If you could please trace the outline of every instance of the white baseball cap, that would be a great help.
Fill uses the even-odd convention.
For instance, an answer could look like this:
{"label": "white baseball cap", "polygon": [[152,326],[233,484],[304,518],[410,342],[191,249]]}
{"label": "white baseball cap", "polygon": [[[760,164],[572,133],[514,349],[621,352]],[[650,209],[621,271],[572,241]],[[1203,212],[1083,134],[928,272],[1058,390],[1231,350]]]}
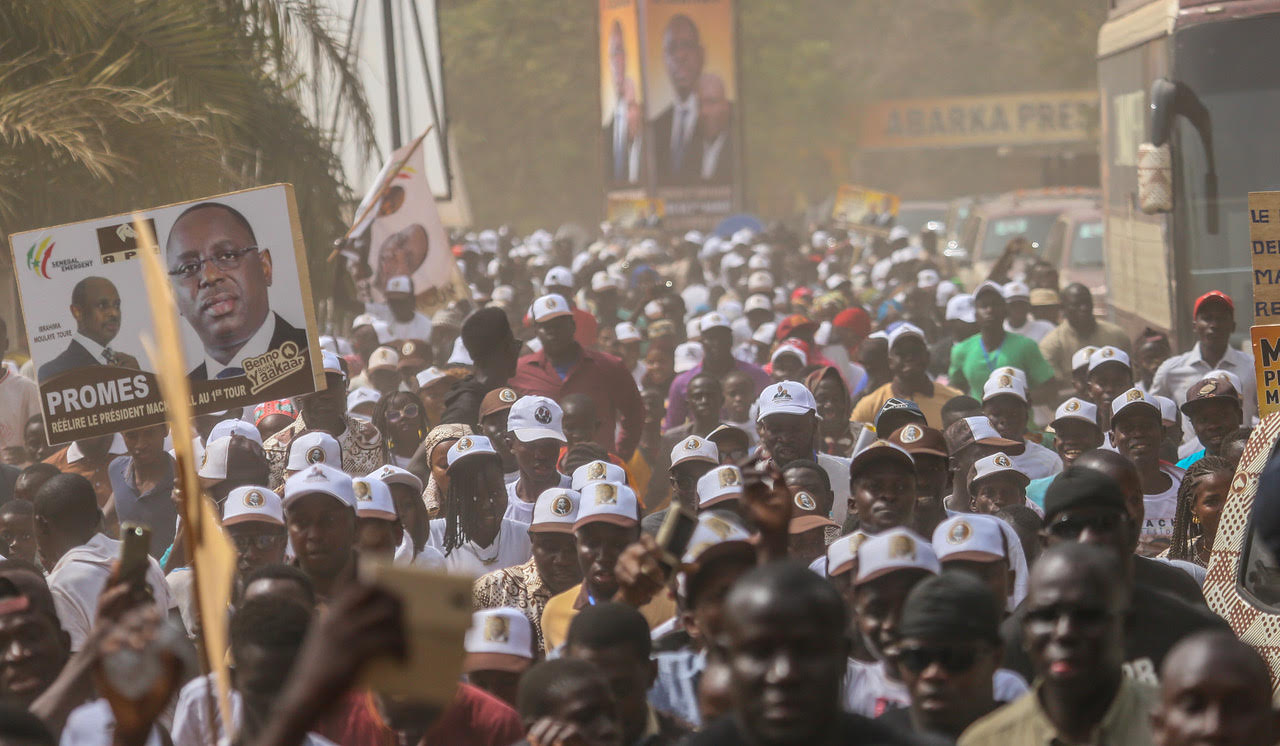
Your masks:
{"label": "white baseball cap", "polygon": [[202,479],[219,480],[225,479],[227,475],[228,450],[231,442],[231,436],[226,436],[210,440],[206,445],[201,455],[201,461],[196,475]]}
{"label": "white baseball cap", "polygon": [[691,318],[686,320],[686,337],[689,342],[695,342],[701,338],[701,324],[699,318]]}
{"label": "white baseball cap", "polygon": [[575,531],[588,524],[600,522],[629,527],[639,525],[639,510],[635,493],[630,487],[610,482],[593,482],[584,486],[574,527]]}
{"label": "white baseball cap", "polygon": [[715,443],[705,438],[696,435],[687,437],[673,446],[670,455],[670,468],[674,468],[680,464],[690,461],[700,461],[719,465],[719,451]]}
{"label": "white baseball cap", "polygon": [[600,460],[594,460],[576,468],[571,475],[571,486],[573,490],[581,490],[584,485],[591,482],[602,481],[615,482],[621,484],[626,482],[626,473],[623,468],[608,461]]}
{"label": "white baseball cap", "polygon": [[387,293],[398,293],[413,294],[413,286],[410,277],[401,275],[392,277],[387,280],[385,291]]}
{"label": "white baseball cap", "polygon": [[449,375],[435,366],[431,366],[418,372],[415,377],[420,389],[425,389],[442,380],[449,377]]}
{"label": "white baseball cap", "polygon": [[792,355],[798,358],[802,366],[808,364],[806,352],[798,347],[784,342],[778,345],[773,351],[770,356],[770,362],[775,363],[783,355]]}
{"label": "white baseball cap", "polygon": [[341,376],[346,377],[339,356],[332,352],[322,350],[321,356],[322,358],[322,365],[324,373],[333,373]]}
{"label": "white baseball cap", "polygon": [[933,269],[922,269],[917,274],[916,285],[922,289],[930,289],[938,287],[941,280],[940,276],[937,270]]}
{"label": "white baseball cap", "polygon": [[461,460],[487,454],[496,456],[497,454],[489,438],[481,435],[467,435],[458,440],[447,450],[447,467],[451,468],[456,463]]}
{"label": "white baseball cap", "polygon": [[569,268],[562,266],[556,266],[549,269],[544,278],[543,287],[561,287],[572,288],[574,284],[572,273]]}
{"label": "white baseball cap", "polygon": [[743,307],[745,314],[756,310],[773,311],[773,305],[771,300],[766,294],[753,294],[748,297],[745,302]]}
{"label": "white baseball cap", "polygon": [[1152,408],[1163,419],[1163,414],[1159,403],[1150,395],[1135,387],[1134,387],[1114,399],[1112,403],[1112,417],[1113,421],[1124,409],[1135,406],[1144,406]]}
{"label": "white baseball cap", "polygon": [[285,482],[282,506],[286,511],[296,499],[309,494],[325,494],[354,509],[356,504],[351,477],[339,469],[322,463],[316,463],[292,475]]}
{"label": "white baseball cap", "polygon": [[370,355],[368,369],[369,371],[389,369],[396,370],[400,361],[400,357],[396,350],[389,347],[379,347]]}
{"label": "white baseball cap", "polygon": [[409,487],[418,493],[422,493],[423,487],[422,481],[413,473],[405,469],[389,464],[380,467],[369,475],[378,479],[388,486],[395,484],[401,484]]}
{"label": "white baseball cap", "polygon": [[988,377],[988,380],[1001,375],[1007,375],[1016,378],[1022,382],[1025,387],[1029,388],[1026,372],[1021,369],[1013,366],[1003,366],[995,369]]}
{"label": "white baseball cap", "polygon": [[[685,552],[681,559],[681,564],[690,565],[707,562],[713,556],[727,551],[747,551],[754,553],[754,547],[751,543],[751,533],[736,514],[728,511],[712,509],[699,512],[696,523]],[[681,576],[681,580],[687,582],[688,574],[696,571],[689,567]],[[684,593],[682,581],[681,593]]]}
{"label": "white baseball cap", "polygon": [[367,313],[363,313],[357,316],[356,316],[352,323],[352,328],[353,330],[362,326],[373,326],[378,321],[377,317],[372,314]]}
{"label": "white baseball cap", "polygon": [[545,322],[563,316],[571,316],[572,312],[567,301],[561,294],[549,294],[542,296],[535,300],[530,310],[530,315],[535,323]]}
{"label": "white baseball cap", "polygon": [[816,402],[812,394],[803,384],[793,381],[784,381],[766,386],[757,399],[757,423],[766,417],[774,414],[802,414],[816,413]]}
{"label": "white baseball cap", "polygon": [[856,531],[851,534],[837,538],[827,549],[827,576],[834,577],[846,573],[856,567],[859,546],[870,537],[862,531]]}
{"label": "white baseball cap", "polygon": [[559,405],[551,399],[543,396],[525,396],[517,400],[512,406],[509,412],[507,429],[520,441],[526,443],[544,439],[553,439],[567,443],[562,427],[563,412]]}
{"label": "white baseball cap", "polygon": [[1026,384],[1015,376],[1004,374],[996,374],[985,383],[983,389],[983,399],[984,403],[998,396],[1007,395],[1014,396],[1024,402],[1028,402]]}
{"label": "white baseball cap", "polygon": [[1012,281],[1005,284],[1001,289],[1004,298],[1010,301],[1018,299],[1027,301],[1029,302],[1030,289],[1025,283],[1018,281]]}
{"label": "white baseball cap", "polygon": [[593,292],[600,292],[611,289],[615,290],[620,289],[621,283],[620,278],[617,278],[605,271],[601,270],[594,273],[591,279],[591,288]]}
{"label": "white baseball cap", "polygon": [[1059,423],[1068,420],[1075,420],[1082,421],[1097,427],[1097,408],[1095,404],[1072,396],[1060,404],[1056,410],[1054,418],[1050,425],[1056,429]]}
{"label": "white baseball cap", "polygon": [[764,292],[772,290],[774,286],[774,278],[770,272],[763,270],[759,270],[751,273],[747,282],[747,289],[749,293]]}
{"label": "white baseball cap", "polygon": [[776,335],[777,326],[775,322],[765,322],[758,327],[751,337],[753,341],[760,344],[771,345]]}
{"label": "white baseball cap", "polygon": [[831,275],[826,279],[825,284],[826,288],[830,290],[835,290],[842,285],[850,282],[849,278],[844,274],[836,273]]}
{"label": "white baseball cap", "polygon": [[748,269],[755,271],[756,270],[771,270],[771,262],[769,257],[764,254],[755,254],[748,260]]}
{"label": "white baseball cap", "polygon": [[643,308],[643,313],[645,317],[651,320],[656,320],[662,318],[663,314],[663,309],[661,304],[655,300],[651,300],[646,303]]}
{"label": "white baseball cap", "polygon": [[1092,372],[1102,365],[1110,363],[1117,363],[1131,369],[1130,359],[1127,353],[1116,347],[1107,345],[1097,348],[1090,356],[1088,362],[1088,372]]}
{"label": "white baseball cap", "polygon": [[889,335],[888,343],[890,351],[898,341],[908,337],[915,337],[927,345],[927,341],[924,332],[918,327],[908,322],[903,322],[896,327]]}
{"label": "white baseball cap", "polygon": [[968,476],[968,485],[971,491],[977,483],[986,479],[1001,475],[1012,477],[1025,488],[1031,481],[1024,471],[1017,466],[1006,453],[996,453],[978,460],[974,464]]}
{"label": "white baseball cap", "polygon": [[935,305],[943,307],[946,307],[951,299],[959,293],[959,290],[955,283],[949,280],[943,280],[937,284],[935,296]]}
{"label": "white baseball cap", "polygon": [[519,674],[534,664],[532,624],[521,610],[509,607],[479,609],[473,613],[472,623],[464,638],[464,649],[466,653],[462,666],[462,673],[481,671],[501,671]]}
{"label": "white baseball cap", "polygon": [[731,329],[730,324],[727,318],[721,313],[715,311],[704,314],[701,318],[699,323],[701,332],[705,333],[711,329],[718,328]]}
{"label": "white baseball cap", "polygon": [[288,457],[285,467],[286,471],[295,472],[302,471],[311,465],[319,463],[341,468],[341,448],[338,442],[332,435],[322,431],[311,431],[299,435],[292,440],[288,447]]}
{"label": "white baseball cap", "polygon": [[975,302],[983,294],[987,292],[993,292],[1003,300],[1005,296],[1001,286],[994,282],[987,280],[980,284],[974,291],[973,296]]}
{"label": "white baseball cap", "polygon": [[388,486],[376,477],[367,476],[353,478],[352,483],[356,504],[356,513],[358,518],[376,518],[386,520],[398,520],[398,515]]}
{"label": "white baseball cap", "polygon": [[262,522],[281,526],[285,525],[281,499],[278,495],[267,487],[250,485],[238,487],[230,491],[223,505],[222,525],[227,526],[247,522]]}
{"label": "white baseball cap", "polygon": [[909,570],[920,570],[936,575],[942,570],[931,543],[908,529],[897,527],[869,537],[858,546],[858,571],[854,584],[859,585],[894,572]]}
{"label": "white baseball cap", "polygon": [[261,445],[262,441],[261,435],[257,429],[250,423],[237,418],[221,420],[212,428],[206,441],[211,442],[220,438],[238,435],[245,437]]}
{"label": "white baseball cap", "polygon": [[945,320],[957,320],[969,323],[976,323],[976,311],[973,295],[961,293],[951,297],[946,303]]}
{"label": "white baseball cap", "polygon": [[1086,346],[1079,349],[1073,354],[1071,363],[1073,372],[1083,367],[1087,367],[1090,363],[1091,357],[1098,348],[1094,346]]}
{"label": "white baseball cap", "polygon": [[365,387],[361,387],[353,390],[347,395],[347,410],[353,410],[358,406],[365,404],[375,404],[381,399],[381,393],[376,389]]}
{"label": "white baseball cap", "polygon": [[582,494],[575,489],[551,488],[542,492],[536,500],[529,528],[529,532],[572,533],[578,514]]}
{"label": "white baseball cap", "polygon": [[981,562],[991,562],[1008,559],[1003,532],[999,525],[1000,518],[981,514],[960,514],[944,520],[936,527],[932,537],[932,547],[939,562],[944,563],[949,560],[965,560]]}
{"label": "white baseball cap", "polygon": [[629,322],[621,322],[615,325],[615,333],[617,340],[621,343],[637,341],[642,341],[642,336],[637,327],[633,324]]}
{"label": "white baseball cap", "polygon": [[743,492],[743,478],[742,473],[738,467],[731,465],[725,465],[712,469],[698,480],[696,489],[699,511],[731,500],[739,500]]}
{"label": "white baseball cap", "polygon": [[691,370],[701,364],[705,354],[703,346],[697,342],[684,342],[676,346],[674,353],[674,372],[681,373]]}

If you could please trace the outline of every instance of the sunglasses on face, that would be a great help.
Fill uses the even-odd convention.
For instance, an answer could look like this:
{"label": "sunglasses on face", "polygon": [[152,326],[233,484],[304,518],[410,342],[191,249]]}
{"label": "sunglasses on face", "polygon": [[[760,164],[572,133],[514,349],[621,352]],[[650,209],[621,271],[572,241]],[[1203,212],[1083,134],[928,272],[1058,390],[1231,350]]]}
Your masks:
{"label": "sunglasses on face", "polygon": [[1125,515],[1118,513],[1103,513],[1089,516],[1076,516],[1066,515],[1052,522],[1048,527],[1049,534],[1059,538],[1070,539],[1078,538],[1086,529],[1099,533],[1111,532],[1118,529],[1127,519]]}
{"label": "sunglasses on face", "polygon": [[969,670],[976,662],[978,651],[972,646],[905,646],[898,649],[895,655],[898,664],[915,674],[920,674],[932,665],[936,663],[949,673],[956,674]]}
{"label": "sunglasses on face", "polygon": [[394,424],[399,422],[403,419],[413,419],[418,417],[420,411],[418,405],[411,404],[400,410],[392,409],[388,409],[386,415],[387,423]]}

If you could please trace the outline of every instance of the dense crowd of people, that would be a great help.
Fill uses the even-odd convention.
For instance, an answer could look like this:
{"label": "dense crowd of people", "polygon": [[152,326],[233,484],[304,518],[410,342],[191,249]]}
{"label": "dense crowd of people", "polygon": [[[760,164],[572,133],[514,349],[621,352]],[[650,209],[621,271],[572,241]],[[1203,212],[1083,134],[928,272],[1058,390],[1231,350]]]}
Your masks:
{"label": "dense crowd of people", "polygon": [[[1015,240],[986,279],[951,263],[931,229],[851,232],[826,226],[801,236],[781,227],[721,234],[607,231],[591,244],[541,231],[519,238],[504,230],[455,235],[453,250],[472,297],[424,315],[408,278],[393,276],[343,332],[319,337],[325,388],[303,396],[197,417],[189,433],[162,425],[50,447],[45,438],[34,384],[11,364],[0,375],[0,744],[141,744],[661,746],[668,744],[1275,744],[1280,737],[1268,664],[1207,607],[1201,588],[1233,475],[1258,414],[1252,358],[1233,346],[1234,300],[1215,290],[1194,301],[1190,350],[1150,328],[1134,338],[1101,317],[1088,286],[1068,284]],[[374,559],[468,579],[473,610],[454,696],[440,703],[377,692],[362,683],[370,660],[403,657],[417,630],[406,626],[404,600],[356,571]],[[210,706],[213,681],[195,662],[203,638],[171,450],[174,438],[193,440],[200,481],[237,553],[226,656],[234,676],[229,723]],[[146,568],[127,576],[120,561],[122,524],[150,527]]]}

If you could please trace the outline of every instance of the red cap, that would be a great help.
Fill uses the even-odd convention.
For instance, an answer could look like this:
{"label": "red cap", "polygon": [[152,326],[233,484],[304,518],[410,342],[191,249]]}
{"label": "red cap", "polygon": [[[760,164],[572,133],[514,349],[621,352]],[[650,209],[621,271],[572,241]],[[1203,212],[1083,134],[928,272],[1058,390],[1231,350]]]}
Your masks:
{"label": "red cap", "polygon": [[845,309],[839,312],[832,321],[832,326],[851,330],[862,338],[870,334],[870,321],[868,313],[859,307]]}
{"label": "red cap", "polygon": [[1221,291],[1217,290],[1211,290],[1198,298],[1195,302],[1193,312],[1193,316],[1197,316],[1201,307],[1207,301],[1215,299],[1224,303],[1233,313],[1235,309],[1233,301],[1230,297]]}
{"label": "red cap", "polygon": [[817,323],[800,314],[793,314],[783,319],[778,325],[776,331],[775,339],[780,341],[789,337],[800,331],[806,330],[813,331],[817,329],[818,325]]}
{"label": "red cap", "polygon": [[810,299],[813,295],[813,291],[809,288],[804,286],[799,286],[791,294],[790,299],[793,301],[798,301]]}

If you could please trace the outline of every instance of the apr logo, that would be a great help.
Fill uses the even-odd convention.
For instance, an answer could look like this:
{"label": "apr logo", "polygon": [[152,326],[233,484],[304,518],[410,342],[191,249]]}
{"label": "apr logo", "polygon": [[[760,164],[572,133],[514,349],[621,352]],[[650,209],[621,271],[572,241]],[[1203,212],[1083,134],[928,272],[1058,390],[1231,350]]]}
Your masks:
{"label": "apr logo", "polygon": [[52,279],[47,269],[56,243],[47,235],[31,247],[27,253],[27,267],[46,279]]}

